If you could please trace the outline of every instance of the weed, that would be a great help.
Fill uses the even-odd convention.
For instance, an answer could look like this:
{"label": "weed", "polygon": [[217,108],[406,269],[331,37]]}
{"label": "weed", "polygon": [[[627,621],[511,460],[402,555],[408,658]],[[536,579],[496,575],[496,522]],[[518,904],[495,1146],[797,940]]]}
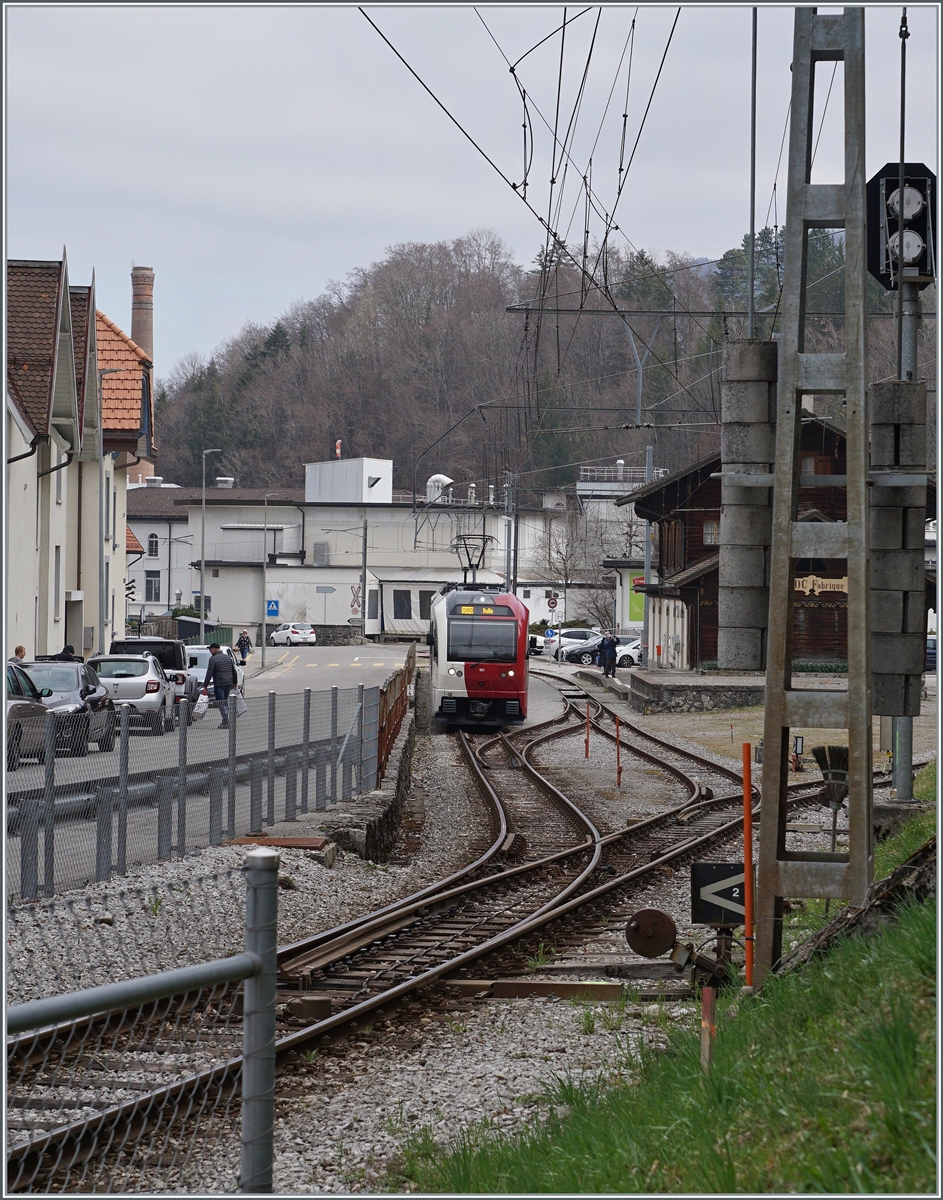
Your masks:
{"label": "weed", "polygon": [[296,885],[292,876],[288,875],[281,875],[278,879],[278,887],[284,890],[296,890]]}
{"label": "weed", "polygon": [[163,898],[155,896],[150,899],[147,903],[147,908],[155,918],[158,915],[163,903]]}
{"label": "weed", "polygon": [[621,1029],[624,1016],[624,1009],[620,1010],[619,1005],[605,1006],[602,1011],[602,1025],[605,1030],[610,1031],[616,1031]]}
{"label": "weed", "polygon": [[449,1020],[446,1023],[448,1029],[454,1033],[463,1034],[467,1031],[467,1023],[464,1021],[455,1021]]}
{"label": "weed", "polygon": [[528,967],[533,970],[547,965],[559,953],[553,945],[548,946],[540,941],[536,955],[527,959],[526,962]]}
{"label": "weed", "polygon": [[581,1029],[584,1034],[594,1034],[596,1029],[596,1010],[587,1006],[583,1011],[581,1018]]}
{"label": "weed", "polygon": [[302,1056],[304,1063],[310,1064],[314,1062],[318,1055],[318,1050],[316,1049],[310,1049],[303,1051]]}

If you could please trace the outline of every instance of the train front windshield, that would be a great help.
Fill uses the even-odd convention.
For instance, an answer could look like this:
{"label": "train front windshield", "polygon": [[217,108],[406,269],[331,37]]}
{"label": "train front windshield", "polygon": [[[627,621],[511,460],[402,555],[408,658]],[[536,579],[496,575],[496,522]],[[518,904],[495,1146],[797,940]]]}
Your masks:
{"label": "train front windshield", "polygon": [[512,620],[465,620],[451,618],[448,622],[448,661],[501,662],[515,662],[517,657],[517,622]]}

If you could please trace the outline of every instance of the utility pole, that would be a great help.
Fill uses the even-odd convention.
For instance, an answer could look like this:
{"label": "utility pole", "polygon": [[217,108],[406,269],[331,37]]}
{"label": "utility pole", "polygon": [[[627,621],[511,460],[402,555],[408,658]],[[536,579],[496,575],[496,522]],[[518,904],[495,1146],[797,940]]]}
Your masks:
{"label": "utility pole", "polygon": [[506,587],[510,592],[512,585],[513,537],[513,507],[514,501],[512,476],[510,470],[505,470],[505,565]]}
{"label": "utility pole", "polygon": [[261,646],[261,669],[264,670],[266,665],[267,625],[267,565],[268,561],[267,542],[267,510],[268,500],[276,495],[273,493],[269,493],[264,495],[264,506],[262,577],[262,615],[260,636]]}
{"label": "utility pole", "polygon": [[[788,203],[778,371],[764,730],[763,800],[756,907],[756,985],[760,985],[781,956],[783,906],[786,898],[846,899],[857,906],[864,902],[873,876],[871,607],[868,393],[866,375],[866,288],[864,10],[859,7],[828,15],[803,7],[795,9],[788,179]],[[847,730],[848,850],[819,856],[787,846],[789,756],[792,730],[806,728]],[[792,659],[796,560],[810,558],[847,560],[847,687],[844,691],[793,685]],[[807,392],[845,396],[847,476],[835,476],[832,486],[845,488],[847,521],[828,524],[799,521],[801,397]],[[845,229],[845,353],[838,355],[810,352],[806,329],[807,235],[814,228]],[[843,63],[845,178],[829,185],[811,182],[815,64],[823,60]]]}
{"label": "utility pole", "polygon": [[368,524],[367,519],[365,515],[362,522],[362,552],[361,575],[361,631],[362,643],[366,641],[367,597],[367,562],[368,540]]}
{"label": "utility pole", "polygon": [[205,623],[206,609],[205,586],[205,522],[206,500],[206,482],[205,478],[206,456],[210,454],[221,453],[221,448],[203,449],[202,454],[201,518],[201,540],[200,593],[200,644],[205,646]]}
{"label": "utility pole", "polygon": [[[652,523],[646,519],[644,559],[644,581],[645,587],[643,617],[642,653],[644,665],[649,667],[650,657],[649,645],[650,623],[650,597],[648,589],[651,583],[652,549]],[[651,482],[653,477],[653,447],[649,445],[646,449],[645,479],[647,484]]]}

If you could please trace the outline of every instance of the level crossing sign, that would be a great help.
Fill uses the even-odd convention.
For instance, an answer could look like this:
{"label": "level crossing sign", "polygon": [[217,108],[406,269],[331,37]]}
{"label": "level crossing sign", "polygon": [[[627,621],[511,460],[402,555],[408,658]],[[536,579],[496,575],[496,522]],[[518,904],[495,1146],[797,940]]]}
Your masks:
{"label": "level crossing sign", "polygon": [[266,600],[266,617],[279,617],[279,600]]}
{"label": "level crossing sign", "polygon": [[744,895],[745,876],[744,863],[691,863],[691,899],[692,923],[715,926],[722,925],[743,925],[745,916]]}

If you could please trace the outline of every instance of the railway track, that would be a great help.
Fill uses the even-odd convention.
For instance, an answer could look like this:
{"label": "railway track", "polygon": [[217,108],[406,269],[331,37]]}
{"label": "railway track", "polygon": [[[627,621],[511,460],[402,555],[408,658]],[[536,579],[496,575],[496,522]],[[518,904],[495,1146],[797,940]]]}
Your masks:
{"label": "railway track", "polygon": [[[619,921],[639,891],[660,871],[676,869],[718,841],[735,836],[742,823],[741,779],[736,772],[620,720],[620,739],[625,752],[657,766],[679,784],[679,802],[655,816],[606,832],[547,779],[533,760],[551,740],[582,735],[587,717],[598,734],[614,741],[616,714],[599,700],[555,677],[563,701],[560,716],[509,735],[457,735],[467,762],[489,806],[492,843],[464,868],[387,907],[281,948],[278,955],[280,1000],[276,1053],[282,1058],[441,979],[467,977],[473,964],[487,958],[489,970],[519,972],[529,947],[552,925],[554,937],[566,944],[577,942],[597,927],[602,910]],[[105,1128],[130,1124],[143,1127],[169,1096],[185,1106],[188,1098],[234,1087],[241,1061],[235,1051],[241,1034],[235,988],[213,997],[216,1012],[227,1015],[214,1062],[162,1056],[159,1082],[149,1075],[158,1046],[142,1046],[140,1070],[130,1084],[127,1062],[109,1090],[108,1063],[98,1064],[95,1103],[84,1105],[80,1119],[62,1119],[82,1098],[58,1097],[60,1121],[31,1145],[11,1148],[11,1164],[19,1159],[21,1188],[40,1175],[49,1157],[82,1159]],[[28,1104],[19,1104],[20,1124],[41,1129],[48,1090],[38,1072],[33,1091],[38,1105],[31,1119]],[[313,998],[331,1005],[331,1015],[314,1021],[292,1013],[292,998]],[[8,1059],[21,1065],[29,1059],[31,1034],[8,1041]],[[822,789],[815,781],[791,786],[793,805],[809,804]],[[51,1030],[45,1035],[49,1043],[68,1032]],[[714,796],[714,787],[726,787],[726,794]]]}

